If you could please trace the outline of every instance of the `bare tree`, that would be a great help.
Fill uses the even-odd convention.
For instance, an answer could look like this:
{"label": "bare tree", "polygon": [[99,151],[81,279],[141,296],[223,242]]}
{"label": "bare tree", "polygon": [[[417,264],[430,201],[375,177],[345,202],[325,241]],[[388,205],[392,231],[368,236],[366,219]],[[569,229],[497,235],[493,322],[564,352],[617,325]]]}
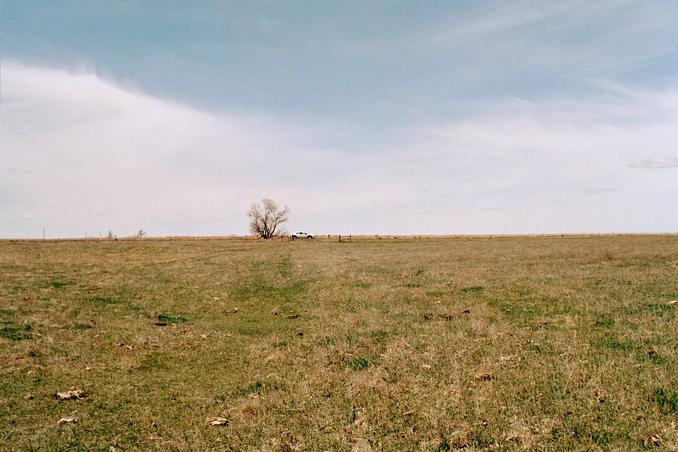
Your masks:
{"label": "bare tree", "polygon": [[250,219],[250,229],[251,233],[261,238],[268,239],[282,234],[281,225],[288,220],[289,209],[286,205],[281,209],[276,202],[267,198],[263,198],[260,203],[253,203],[247,213]]}

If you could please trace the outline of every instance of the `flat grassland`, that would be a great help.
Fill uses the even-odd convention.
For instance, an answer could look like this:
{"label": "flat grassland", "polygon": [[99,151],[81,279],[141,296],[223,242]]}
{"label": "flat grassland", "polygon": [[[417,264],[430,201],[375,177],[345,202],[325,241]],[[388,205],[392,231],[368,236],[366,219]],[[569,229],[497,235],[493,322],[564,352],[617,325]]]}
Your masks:
{"label": "flat grassland", "polygon": [[[315,241],[151,240],[136,241],[0,242],[0,450],[58,449],[385,450],[519,449],[678,449],[678,302],[678,236],[540,237]],[[84,390],[79,399],[58,400],[56,392]]]}

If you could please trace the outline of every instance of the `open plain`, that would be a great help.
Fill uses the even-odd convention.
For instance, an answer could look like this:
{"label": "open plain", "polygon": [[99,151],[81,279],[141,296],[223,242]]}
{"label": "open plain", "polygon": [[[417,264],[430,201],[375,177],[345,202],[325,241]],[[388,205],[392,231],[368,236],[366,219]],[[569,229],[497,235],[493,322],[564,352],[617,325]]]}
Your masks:
{"label": "open plain", "polygon": [[60,449],[115,450],[143,449],[310,450],[596,449],[635,450],[649,447],[678,450],[678,235],[473,238],[423,238],[286,241],[188,240],[57,241],[0,241],[0,450]]}

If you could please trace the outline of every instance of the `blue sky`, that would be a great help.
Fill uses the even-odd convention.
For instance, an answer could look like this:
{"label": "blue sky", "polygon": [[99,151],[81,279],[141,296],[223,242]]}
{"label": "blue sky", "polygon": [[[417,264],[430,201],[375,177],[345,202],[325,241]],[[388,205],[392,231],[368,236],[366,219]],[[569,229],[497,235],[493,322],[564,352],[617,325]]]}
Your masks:
{"label": "blue sky", "polygon": [[319,233],[424,233],[650,232],[677,230],[678,162],[678,5],[670,1],[350,2],[4,1],[0,5],[1,98],[0,112],[0,237],[39,237],[44,226],[52,237],[93,235],[110,230],[124,236],[145,228],[152,235],[187,234],[246,234],[246,209],[256,199],[269,196],[292,208],[290,229],[307,229]]}

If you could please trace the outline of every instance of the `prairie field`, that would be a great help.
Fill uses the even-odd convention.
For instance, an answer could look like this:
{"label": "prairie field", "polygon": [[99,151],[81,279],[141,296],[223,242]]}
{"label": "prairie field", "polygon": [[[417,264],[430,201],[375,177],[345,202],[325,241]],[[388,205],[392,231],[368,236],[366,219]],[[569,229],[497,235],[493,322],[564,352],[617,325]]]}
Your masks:
{"label": "prairie field", "polygon": [[0,241],[0,450],[357,450],[603,450],[678,449],[678,261],[678,235],[614,236],[420,238],[288,241],[220,240]]}

